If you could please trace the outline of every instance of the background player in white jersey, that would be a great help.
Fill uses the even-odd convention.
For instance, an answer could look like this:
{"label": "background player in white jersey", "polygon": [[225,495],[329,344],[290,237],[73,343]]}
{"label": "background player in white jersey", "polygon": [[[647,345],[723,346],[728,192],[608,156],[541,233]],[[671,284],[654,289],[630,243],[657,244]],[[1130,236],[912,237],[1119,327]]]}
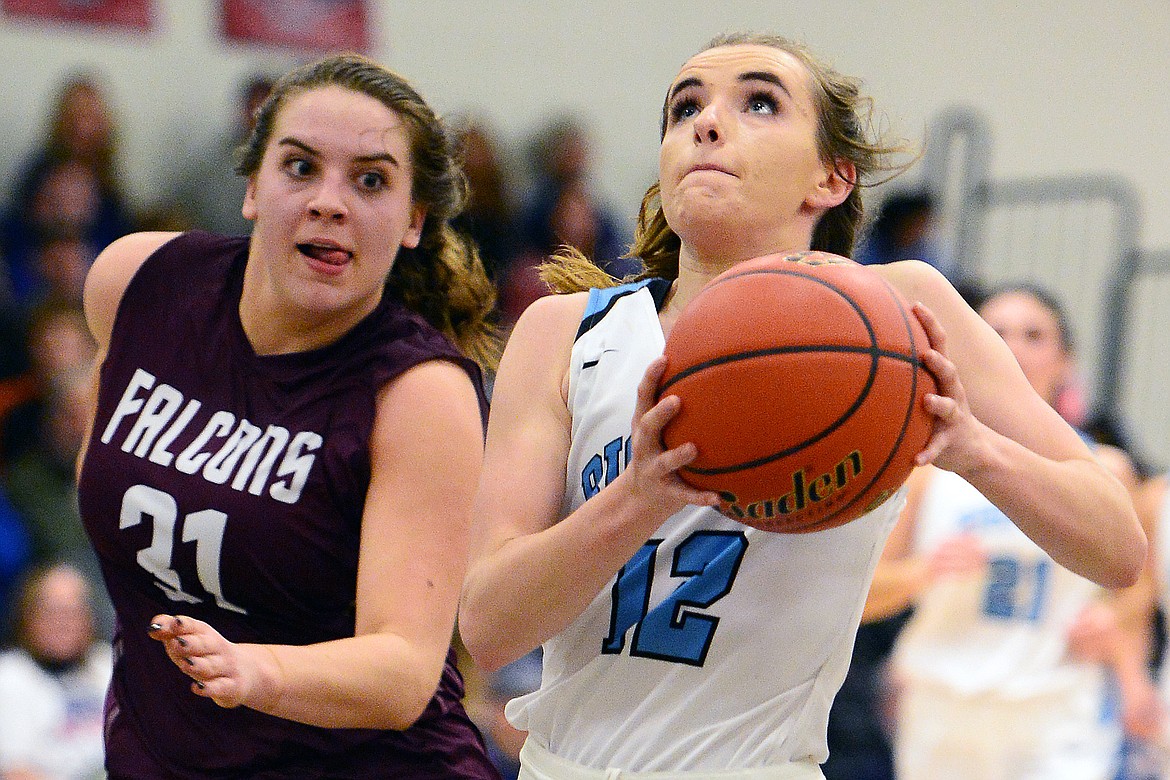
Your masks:
{"label": "background player in white jersey", "polygon": [[[708,280],[744,259],[811,248],[849,255],[861,211],[859,182],[879,170],[884,146],[870,137],[857,82],[837,73],[801,47],[775,36],[722,37],[687,62],[667,90],[657,183],[647,195],[633,252],[656,280],[622,289],[581,260],[566,259],[548,276],[564,294],[541,298],[523,313],[510,339],[496,379],[484,471],[474,507],[481,520],[461,604],[460,625],[465,644],[477,662],[493,669],[544,643],[542,688],[508,705],[509,719],[528,733],[521,778],[658,776],[819,778],[829,705],[844,675],[873,566],[901,502],[900,496],[850,524],[811,535],[772,534],[740,525],[715,511],[716,496],[686,486],[675,472],[697,454],[693,443],[664,452],[659,435],[680,404],[677,396],[656,400],[664,338],[682,309]],[[960,472],[985,489],[1014,521],[1067,566],[1105,584],[1129,584],[1139,573],[1146,543],[1124,490],[1093,458],[1079,437],[1033,392],[1003,343],[939,273],[921,262],[881,265],[877,271],[913,302],[933,346],[923,355],[941,390],[924,401],[936,427],[920,459]]]}
{"label": "background player in white jersey", "polygon": [[[1136,492],[1135,505],[1149,539],[1150,551],[1147,569],[1137,590],[1143,598],[1142,605],[1131,628],[1144,646],[1152,646],[1155,640],[1150,631],[1155,622],[1150,620],[1156,608],[1160,607],[1164,616],[1170,613],[1170,474],[1163,473],[1147,480]],[[1157,767],[1158,777],[1170,777],[1170,654],[1164,650],[1157,676],[1157,685],[1148,701],[1141,701],[1127,710],[1127,721],[1141,737],[1144,756]],[[1159,638],[1164,646],[1168,638],[1165,634]],[[1164,633],[1166,624],[1163,620],[1161,624]]]}
{"label": "background player in white jersey", "polygon": [[[910,479],[907,505],[887,544],[872,584],[866,618],[878,617],[915,603],[916,611],[903,630],[893,655],[893,677],[901,698],[894,748],[899,780],[924,780],[928,778],[1106,780],[1116,774],[1122,735],[1114,673],[1123,693],[1138,692],[1147,677],[1137,645],[1118,642],[1116,619],[1104,589],[1058,564],[961,476],[930,467],[917,470]],[[1071,335],[1058,302],[1038,287],[1010,286],[991,294],[979,307],[980,314],[1005,341],[1036,392],[1054,407],[1073,369]],[[1128,489],[1137,485],[1137,472],[1123,451],[1099,446],[1098,455]]]}

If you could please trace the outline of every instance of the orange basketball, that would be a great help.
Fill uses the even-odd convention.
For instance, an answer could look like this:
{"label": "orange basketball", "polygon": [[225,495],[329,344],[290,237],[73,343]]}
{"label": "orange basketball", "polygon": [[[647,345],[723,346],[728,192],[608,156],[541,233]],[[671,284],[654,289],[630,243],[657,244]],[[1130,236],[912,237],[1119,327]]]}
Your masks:
{"label": "orange basketball", "polygon": [[691,485],[721,493],[723,514],[769,532],[808,532],[842,525],[877,507],[905,481],[932,430],[932,419],[923,408],[923,394],[935,391],[935,381],[920,360],[928,339],[906,302],[877,272],[845,258],[822,252],[804,252],[791,255],[772,255],[741,263],[711,281],[681,313],[666,342],[667,366],[658,393],[680,396],[681,410],[664,430],[663,441],[669,449],[693,441],[699,456],[679,473]]}

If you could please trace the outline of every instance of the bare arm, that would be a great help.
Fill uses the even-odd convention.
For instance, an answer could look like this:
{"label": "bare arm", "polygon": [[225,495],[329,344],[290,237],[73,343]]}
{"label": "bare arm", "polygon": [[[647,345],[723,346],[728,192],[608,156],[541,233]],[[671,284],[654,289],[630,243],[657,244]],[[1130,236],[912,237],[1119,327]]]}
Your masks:
{"label": "bare arm", "polygon": [[128,235],[113,242],[103,250],[95,260],[87,275],[84,291],[84,307],[87,323],[97,345],[90,387],[90,396],[87,413],[88,421],[77,463],[78,470],[85,455],[85,449],[96,412],[99,373],[107,353],[117,311],[129,283],[142,264],[159,248],[179,234],[172,232],[146,232]]}
{"label": "bare arm", "polygon": [[483,474],[474,506],[478,525],[472,544],[472,561],[464,587],[459,618],[461,638],[476,662],[490,670],[517,659],[569,625],[665,519],[688,503],[714,505],[714,496],[688,488],[674,472],[696,456],[693,444],[663,452],[660,443],[661,429],[677,410],[678,399],[672,396],[655,405],[654,396],[662,364],[656,361],[643,380],[635,413],[631,462],[616,480],[568,517],[561,519],[571,424],[566,403],[565,384],[572,342],[584,307],[584,294],[540,298],[524,312],[510,338],[495,382]]}
{"label": "bare arm", "polygon": [[243,705],[282,718],[324,727],[407,728],[420,716],[437,687],[452,635],[459,591],[467,561],[471,500],[482,462],[482,425],[473,386],[463,369],[444,361],[430,361],[410,370],[381,390],[370,447],[372,474],[364,511],[357,584],[356,637],[304,646],[232,644],[206,623],[185,617],[157,616],[154,638],[164,641],[171,660],[194,680],[195,691],[227,707]]}
{"label": "bare arm", "polygon": [[1124,587],[1136,581],[1146,556],[1146,540],[1124,487],[1095,458],[1076,432],[1033,391],[1006,345],[938,272],[922,263],[911,261],[874,267],[910,301],[920,302],[915,311],[927,329],[933,348],[923,356],[940,384],[940,395],[927,397],[927,408],[937,419],[935,432],[920,460],[958,473],[979,490],[1062,566],[1108,587]]}

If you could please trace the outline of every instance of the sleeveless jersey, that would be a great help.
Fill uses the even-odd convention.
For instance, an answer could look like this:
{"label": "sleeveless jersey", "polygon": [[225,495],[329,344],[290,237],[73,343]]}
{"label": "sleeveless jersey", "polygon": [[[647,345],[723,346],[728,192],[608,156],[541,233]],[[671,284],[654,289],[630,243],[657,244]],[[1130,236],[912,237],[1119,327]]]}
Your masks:
{"label": "sleeveless jersey", "polygon": [[934,682],[964,695],[993,694],[1007,699],[1090,690],[1105,691],[1106,673],[1099,665],[1068,660],[1066,634],[1080,611],[1103,592],[1096,584],[1060,566],[968,482],[952,473],[933,468],[917,519],[914,544],[918,554],[929,554],[945,540],[962,533],[975,535],[987,553],[988,563],[978,575],[947,578],[930,586],[916,604],[915,614],[900,635],[895,654],[896,667],[907,677]]}
{"label": "sleeveless jersey", "polygon": [[387,295],[375,310],[333,345],[303,353],[265,356],[254,353],[237,315],[249,240],[194,232],[172,239],[143,263],[123,295],[102,371],[96,419],[78,484],[81,509],[117,613],[115,670],[107,705],[107,762],[113,777],[407,778],[494,777],[478,734],[460,706],[464,686],[450,654],[435,696],[417,723],[406,731],[316,728],[241,707],[227,710],[189,692],[190,680],[168,659],[161,644],[147,637],[148,622],[157,613],[182,613],[208,622],[231,641],[301,645],[354,636],[356,576],[362,510],[370,476],[369,441],[378,389],[414,365],[436,358],[456,362],[480,385],[478,369],[426,322]]}
{"label": "sleeveless jersey", "polygon": [[[688,507],[668,519],[570,626],[545,644],[542,683],[538,691],[510,702],[506,711],[511,722],[558,756],[594,769],[617,767],[631,771],[702,771],[755,767],[811,759],[819,763],[827,757],[826,732],[830,704],[844,678],[872,571],[904,497],[901,492],[873,512],[839,528],[808,534],[767,533],[738,523],[709,508]],[[592,292],[570,359],[569,408],[572,418],[564,513],[570,513],[616,478],[628,461],[636,388],[648,364],[663,352],[664,338],[657,314],[670,282],[655,280]]]}

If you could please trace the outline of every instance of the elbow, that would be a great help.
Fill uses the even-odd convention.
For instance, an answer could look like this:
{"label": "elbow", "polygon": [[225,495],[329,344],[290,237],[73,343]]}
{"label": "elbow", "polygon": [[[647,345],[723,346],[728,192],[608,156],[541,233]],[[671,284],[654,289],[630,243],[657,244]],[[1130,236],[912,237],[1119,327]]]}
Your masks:
{"label": "elbow", "polygon": [[1130,587],[1138,582],[1147,563],[1148,551],[1148,541],[1144,533],[1135,521],[1135,529],[1128,544],[1120,545],[1116,548],[1117,552],[1115,563],[1099,582],[1102,586],[1113,589]]}
{"label": "elbow", "polygon": [[383,713],[382,722],[374,726],[375,728],[404,731],[413,726],[424,714],[433,700],[440,684],[440,675],[424,680],[420,678],[403,687],[395,699],[395,704]]}
{"label": "elbow", "polygon": [[497,642],[490,641],[490,635],[483,631],[472,610],[463,605],[460,609],[457,627],[460,639],[469,656],[478,668],[486,672],[491,673],[496,671],[507,663],[500,650]]}

